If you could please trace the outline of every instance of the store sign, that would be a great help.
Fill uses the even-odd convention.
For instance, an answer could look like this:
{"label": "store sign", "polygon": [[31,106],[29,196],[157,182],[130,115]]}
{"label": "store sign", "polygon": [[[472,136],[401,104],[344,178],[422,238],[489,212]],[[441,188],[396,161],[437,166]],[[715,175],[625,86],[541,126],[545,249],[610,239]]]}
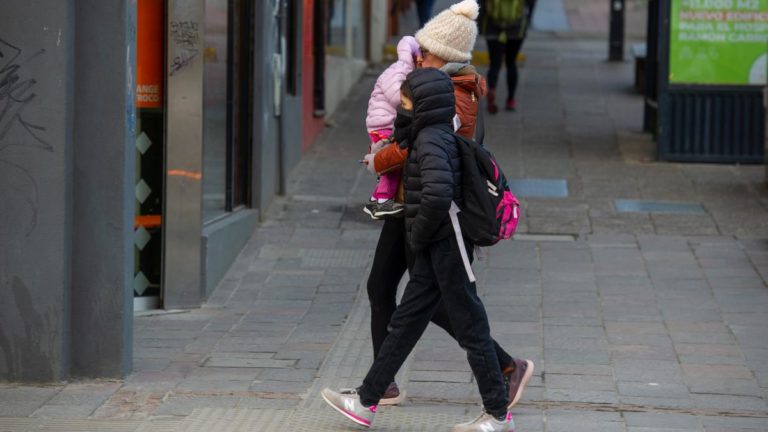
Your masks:
{"label": "store sign", "polygon": [[768,72],[768,0],[671,0],[670,33],[670,67],[669,79],[672,84],[742,85],[765,85]]}
{"label": "store sign", "polygon": [[136,108],[158,108],[163,106],[163,43],[164,39],[163,24],[163,0],[138,0],[137,11],[137,49],[136,82]]}

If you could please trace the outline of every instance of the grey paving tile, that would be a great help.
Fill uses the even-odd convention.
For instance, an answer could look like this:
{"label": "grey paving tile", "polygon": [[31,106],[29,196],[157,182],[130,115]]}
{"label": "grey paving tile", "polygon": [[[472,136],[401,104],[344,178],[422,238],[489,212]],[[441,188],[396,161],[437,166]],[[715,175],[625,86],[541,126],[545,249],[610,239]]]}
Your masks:
{"label": "grey paving tile", "polygon": [[254,356],[245,356],[241,355],[237,357],[233,356],[231,352],[211,355],[205,362],[205,366],[214,367],[250,368],[281,368],[292,367],[296,364],[296,360],[291,360],[267,358],[258,355]]}
{"label": "grey paving tile", "polygon": [[574,337],[579,338],[605,338],[605,330],[603,326],[568,326],[546,325],[544,327],[544,335],[545,339],[552,337],[563,337],[570,338]]}
{"label": "grey paving tile", "polygon": [[674,383],[682,383],[682,371],[677,361],[671,361],[657,360],[652,362],[652,368],[647,360],[631,359],[618,359],[613,362],[617,379],[621,381],[634,381]]}
{"label": "grey paving tile", "polygon": [[689,397],[682,397],[678,398],[674,397],[658,396],[647,397],[629,396],[625,396],[621,395],[619,399],[621,403],[629,405],[658,407],[661,408],[683,410],[695,409],[695,402]]}
{"label": "grey paving tile", "polygon": [[306,392],[311,383],[304,382],[277,380],[255,380],[250,386],[250,391],[262,393],[277,393],[281,394],[286,393],[302,394]]}
{"label": "grey paving tile", "polygon": [[62,390],[62,387],[56,386],[49,387],[19,386],[12,386],[0,385],[0,417],[26,417],[30,415]]}
{"label": "grey paving tile", "polygon": [[661,381],[657,382],[651,381],[618,381],[617,386],[620,395],[629,397],[650,398],[689,399],[689,388],[683,383],[672,383]]}
{"label": "grey paving tile", "polygon": [[692,397],[697,407],[702,408],[735,411],[749,411],[766,412],[768,407],[764,398],[760,397],[744,396],[704,394],[693,394]]}
{"label": "grey paving tile", "polygon": [[706,417],[702,417],[701,420],[706,432],[724,432],[731,431],[746,432],[765,431],[765,418],[744,418]]}
{"label": "grey paving tile", "polygon": [[407,391],[408,397],[417,400],[421,399],[432,400],[438,400],[460,402],[471,402],[479,400],[476,384],[472,383],[438,382],[420,382],[416,385],[408,386]]}
{"label": "grey paving tile", "polygon": [[724,321],[732,325],[750,326],[761,325],[768,322],[768,313],[762,312],[745,312],[733,313],[727,312],[722,314]]}
{"label": "grey paving tile", "polygon": [[656,335],[663,335],[667,333],[667,331],[663,323],[641,322],[613,322],[607,321],[604,325],[609,336],[613,334],[619,335],[620,334],[633,334]]}
{"label": "grey paving tile", "polygon": [[762,333],[760,327],[752,326],[743,326],[731,325],[730,327],[732,332],[733,332],[742,348],[765,348],[766,344],[763,331]]}
{"label": "grey paving tile", "polygon": [[198,380],[222,381],[239,380],[253,380],[265,370],[261,368],[240,368],[200,367],[194,369],[188,374],[182,378]]}
{"label": "grey paving tile", "polygon": [[746,359],[750,364],[764,364],[767,366],[765,367],[756,368],[756,370],[764,371],[768,371],[768,347],[764,348],[742,348],[741,351]]}
{"label": "grey paving tile", "polygon": [[675,352],[671,347],[665,346],[627,345],[622,345],[612,344],[610,348],[614,359],[635,359],[658,360],[663,360],[672,361],[677,360],[677,356]]}
{"label": "grey paving tile", "polygon": [[239,409],[268,409],[291,410],[297,408],[300,402],[298,395],[294,398],[289,398],[285,397],[277,398],[242,397],[237,400],[235,407]]}
{"label": "grey paving tile", "polygon": [[576,391],[580,390],[587,391],[608,391],[612,392],[616,390],[616,386],[613,377],[598,375],[587,375],[559,374],[550,372],[546,374],[546,389],[555,389],[572,390]]}
{"label": "grey paving tile", "polygon": [[760,398],[764,395],[754,379],[745,380],[735,379],[724,379],[717,377],[708,377],[706,378],[687,378],[686,380],[690,389],[691,393],[698,394],[726,395],[743,396],[751,396]]}
{"label": "grey paving tile", "polygon": [[692,430],[700,430],[702,426],[700,420],[696,416],[687,414],[659,413],[630,413],[623,414],[628,427],[673,429]]}
{"label": "grey paving tile", "polygon": [[[709,344],[736,344],[737,342],[736,338],[730,333],[714,333],[678,332],[670,332],[670,336],[674,343]],[[692,321],[692,323],[698,323],[693,321]]]}
{"label": "grey paving tile", "polygon": [[457,372],[435,371],[423,371],[413,370],[409,375],[409,381],[414,382],[443,382],[468,383],[472,381],[472,374],[467,372]]}
{"label": "grey paving tile", "polygon": [[681,367],[686,377],[697,379],[711,379],[712,377],[716,377],[724,379],[749,380],[753,378],[752,371],[747,367],[743,365],[712,365],[690,364],[682,364]]}
{"label": "grey paving tile", "polygon": [[593,413],[588,413],[576,411],[554,410],[548,410],[546,414],[547,431],[553,431],[562,432],[578,430],[583,431],[589,430],[593,431],[597,430],[606,432],[625,431],[625,425],[619,416],[605,415],[600,416]]}
{"label": "grey paving tile", "polygon": [[656,427],[637,427],[631,426],[627,428],[627,432],[698,432],[703,430],[702,427],[688,428],[678,428]]}
{"label": "grey paving tile", "polygon": [[187,379],[182,381],[176,386],[176,390],[180,392],[199,393],[218,393],[241,392],[248,391],[253,381],[254,380],[242,378],[244,379],[236,380],[224,380],[202,379]]}
{"label": "grey paving tile", "polygon": [[567,336],[552,336],[544,338],[544,348],[549,349],[574,350],[578,351],[605,350],[609,348],[607,340],[604,337],[600,338],[587,338]]}
{"label": "grey paving tile", "polygon": [[189,415],[197,408],[234,408],[237,404],[240,398],[229,396],[208,396],[204,397],[176,396],[170,396],[153,414],[160,416],[164,415],[183,416]]}
{"label": "grey paving tile", "polygon": [[606,350],[601,351],[593,350],[561,349],[549,348],[545,348],[544,353],[544,357],[547,362],[581,364],[587,364],[606,365],[610,364],[610,353]]}
{"label": "grey paving tile", "polygon": [[548,360],[547,361],[536,365],[537,371],[536,373],[542,374],[547,373],[570,375],[585,375],[608,376],[613,376],[614,371],[611,365],[576,364],[570,363],[558,363]]}

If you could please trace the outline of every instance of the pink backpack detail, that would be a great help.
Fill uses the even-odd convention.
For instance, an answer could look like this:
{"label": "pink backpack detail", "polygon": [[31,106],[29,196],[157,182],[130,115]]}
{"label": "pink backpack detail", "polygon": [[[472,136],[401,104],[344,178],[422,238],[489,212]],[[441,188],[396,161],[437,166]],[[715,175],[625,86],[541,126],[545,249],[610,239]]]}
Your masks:
{"label": "pink backpack detail", "polygon": [[504,239],[509,239],[514,233],[520,220],[519,201],[510,190],[506,179],[493,155],[485,148],[473,141],[455,134],[457,144],[461,158],[462,176],[463,203],[458,214],[458,219],[463,235],[475,245],[480,246],[491,246]]}

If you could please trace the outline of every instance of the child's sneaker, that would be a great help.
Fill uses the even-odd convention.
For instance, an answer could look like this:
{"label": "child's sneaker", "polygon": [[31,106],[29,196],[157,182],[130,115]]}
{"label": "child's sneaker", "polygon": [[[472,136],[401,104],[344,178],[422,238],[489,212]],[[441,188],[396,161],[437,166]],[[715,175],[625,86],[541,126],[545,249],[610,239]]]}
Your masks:
{"label": "child's sneaker", "polygon": [[376,218],[380,218],[386,216],[392,216],[400,214],[404,211],[404,205],[400,203],[395,202],[394,199],[390,199],[382,203],[378,203],[375,210],[373,214]]}
{"label": "child's sneaker", "polygon": [[507,99],[505,108],[507,112],[508,111],[515,111],[516,109],[516,102],[514,98],[509,98],[511,99]]}
{"label": "child's sneaker", "polygon": [[376,201],[373,201],[369,202],[364,206],[363,211],[367,214],[373,219],[375,220],[379,220],[380,218],[375,215],[376,210],[377,211],[379,205]]}
{"label": "child's sneaker", "polygon": [[511,412],[508,412],[506,416],[503,420],[498,420],[491,415],[485,412],[483,412],[480,416],[469,422],[457,424],[453,427],[453,432],[514,432],[515,426]]}
{"label": "child's sneaker", "polygon": [[326,388],[321,391],[322,398],[332,407],[349,419],[358,424],[366,427],[370,427],[376,412],[377,406],[373,405],[367,408],[361,404],[359,396],[356,390],[345,390],[343,394]]}

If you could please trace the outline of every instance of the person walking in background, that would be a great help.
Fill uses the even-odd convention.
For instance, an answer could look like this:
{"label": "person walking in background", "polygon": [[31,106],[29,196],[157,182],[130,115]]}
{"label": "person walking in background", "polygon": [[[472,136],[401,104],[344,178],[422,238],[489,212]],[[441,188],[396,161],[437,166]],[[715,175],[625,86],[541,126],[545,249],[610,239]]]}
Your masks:
{"label": "person walking in background", "polygon": [[430,19],[432,15],[432,9],[434,4],[434,0],[415,0],[419,22],[419,28],[423,27]]}
{"label": "person walking in background", "polygon": [[490,114],[496,114],[498,110],[496,95],[496,88],[502,63],[506,59],[507,77],[507,87],[508,93],[504,108],[508,111],[514,111],[516,107],[515,93],[518,82],[518,72],[516,60],[522,46],[530,24],[536,0],[480,0],[480,28],[487,41],[490,63],[488,74],[488,83],[489,87],[487,108]]}

